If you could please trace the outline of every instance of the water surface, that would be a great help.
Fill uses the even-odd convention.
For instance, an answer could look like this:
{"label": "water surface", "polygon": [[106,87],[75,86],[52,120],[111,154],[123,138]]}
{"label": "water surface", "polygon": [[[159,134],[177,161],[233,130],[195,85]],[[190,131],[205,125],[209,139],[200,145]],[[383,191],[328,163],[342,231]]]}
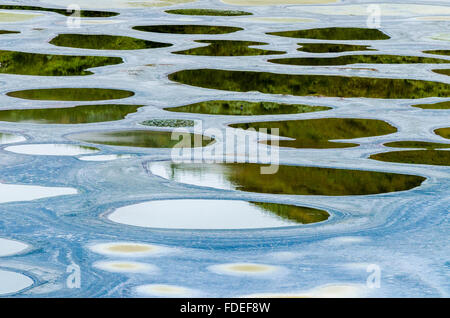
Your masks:
{"label": "water surface", "polygon": [[260,101],[262,102],[236,101],[229,100],[231,101],[211,100],[213,101],[207,101],[176,107],[165,108],[166,111],[177,112],[196,113],[214,115],[237,115],[241,116],[262,115],[290,114],[314,112],[317,111],[323,111],[331,109],[331,107],[305,105],[301,104],[288,104]]}
{"label": "water surface", "polygon": [[258,131],[262,129],[268,129],[268,132],[278,127],[280,136],[292,138],[296,140],[283,140],[277,141],[281,147],[304,148],[335,148],[354,147],[360,145],[356,143],[340,142],[332,142],[328,140],[361,138],[395,133],[397,129],[384,121],[369,119],[343,118],[326,118],[322,119],[316,119],[283,121],[257,122],[233,124],[229,125],[234,128],[240,128],[246,130],[252,128]]}
{"label": "water surface", "polygon": [[135,30],[147,32],[163,33],[180,34],[224,34],[231,33],[239,31],[244,29],[238,27],[226,26],[200,25],[152,25],[148,26],[136,26],[132,28]]}
{"label": "water surface", "polygon": [[7,93],[8,96],[17,98],[33,100],[65,101],[92,101],[116,99],[121,99],[133,96],[134,92],[123,90],[100,88],[51,88],[49,89],[35,89],[15,91]]}
{"label": "water surface", "polygon": [[193,55],[214,56],[244,56],[267,55],[283,54],[287,52],[280,51],[268,50],[256,48],[251,48],[248,46],[254,46],[267,45],[267,43],[261,42],[244,41],[228,40],[197,40],[194,42],[201,43],[207,43],[210,45],[181,51],[173,52],[175,54]]}
{"label": "water surface", "polygon": [[200,9],[180,9],[166,10],[165,12],[170,14],[189,15],[210,16],[235,16],[252,15],[252,13],[236,10],[226,10],[206,9],[202,9],[198,8]]}
{"label": "water surface", "polygon": [[124,36],[104,35],[82,34],[60,34],[48,43],[58,46],[87,49],[104,50],[134,50],[143,49],[160,48],[172,46],[173,44],[150,41]]}
{"label": "water surface", "polygon": [[311,53],[337,53],[351,51],[373,51],[376,49],[370,48],[370,45],[353,45],[349,44],[327,43],[297,43],[302,46],[296,50]]}
{"label": "water surface", "polygon": [[112,221],[118,223],[142,227],[155,228],[188,229],[241,229],[281,227],[320,222],[328,219],[329,215],[326,211],[290,205],[230,200],[200,200],[188,199],[186,200],[167,200],[146,202],[119,208],[107,217]]}
{"label": "water surface", "polygon": [[281,165],[277,173],[272,175],[261,174],[260,168],[264,165],[258,164],[203,164],[187,163],[177,164],[167,161],[161,162],[150,162],[148,166],[150,171],[155,175],[181,183],[221,189],[260,193],[303,195],[325,195],[332,196],[376,194],[408,190],[421,185],[425,178],[420,176],[361,170],[353,170],[313,167]]}
{"label": "water surface", "polygon": [[143,105],[100,104],[102,105],[84,105],[72,107],[58,108],[26,109],[22,109],[0,110],[0,121],[24,123],[43,124],[79,124],[100,122],[115,121],[123,119],[129,114],[135,113]]}
{"label": "water surface", "polygon": [[381,31],[376,29],[358,28],[333,27],[329,28],[320,28],[300,30],[289,31],[275,32],[270,32],[266,34],[281,36],[285,37],[300,38],[318,39],[325,40],[386,40],[390,38],[389,36],[385,34]]}

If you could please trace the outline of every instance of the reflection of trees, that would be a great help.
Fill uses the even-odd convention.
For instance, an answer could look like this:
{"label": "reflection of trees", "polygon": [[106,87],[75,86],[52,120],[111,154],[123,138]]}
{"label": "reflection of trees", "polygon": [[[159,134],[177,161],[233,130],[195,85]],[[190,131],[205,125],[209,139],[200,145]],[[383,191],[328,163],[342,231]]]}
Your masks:
{"label": "reflection of trees", "polygon": [[196,69],[179,71],[169,75],[169,79],[181,83],[200,87],[242,92],[257,91],[264,93],[303,96],[313,95],[337,97],[397,98],[403,98],[410,99],[430,97],[450,97],[450,85],[445,83],[406,79],[373,78],[361,77],[352,77],[321,75],[300,75],[245,71],[232,71],[212,69]]}
{"label": "reflection of trees", "polygon": [[1,50],[0,53],[0,73],[24,75],[57,76],[84,75],[94,74],[86,69],[108,65],[119,64],[123,62],[122,58],[116,57],[88,56],[76,56],[62,55],[40,54]]}
{"label": "reflection of trees", "polygon": [[214,101],[208,101],[172,108],[166,108],[165,110],[177,112],[199,113],[217,115],[259,115],[282,114],[287,114],[302,113],[326,110],[331,109],[330,107],[304,105],[298,104],[285,104],[260,101],[262,102],[234,101],[221,101],[218,100]]}
{"label": "reflection of trees", "polygon": [[268,50],[255,48],[251,48],[248,46],[265,45],[268,43],[258,42],[242,41],[220,40],[199,40],[195,42],[202,43],[209,43],[210,45],[204,47],[200,47],[176,52],[172,52],[178,54],[193,55],[216,56],[244,56],[261,55],[282,54],[287,52]]}
{"label": "reflection of trees", "polygon": [[136,112],[140,105],[121,105],[115,104],[113,105],[95,105],[79,106],[68,108],[27,109],[3,110],[0,111],[0,121],[19,122],[28,122],[54,124],[74,124],[89,123],[119,120],[125,118],[126,115]]}
{"label": "reflection of trees", "polygon": [[351,143],[341,143],[331,142],[328,140],[341,139],[349,139],[383,135],[397,132],[396,128],[381,120],[365,119],[337,118],[326,118],[324,119],[294,120],[290,121],[255,122],[255,123],[232,124],[231,127],[244,129],[253,128],[257,130],[264,128],[271,129],[278,128],[281,136],[293,138],[297,140],[280,140],[279,145],[283,147],[306,148],[339,148],[356,146],[359,144]]}
{"label": "reflection of trees", "polygon": [[398,151],[383,153],[375,154],[370,156],[371,159],[388,162],[393,162],[415,164],[437,165],[446,166],[450,166],[450,151],[440,150],[411,150],[407,151]]}
{"label": "reflection of trees", "polygon": [[256,202],[249,202],[252,204],[265,211],[275,214],[281,218],[297,222],[303,224],[315,223],[327,220],[329,216],[329,213],[325,211],[312,208],[290,205],[272,203]]}

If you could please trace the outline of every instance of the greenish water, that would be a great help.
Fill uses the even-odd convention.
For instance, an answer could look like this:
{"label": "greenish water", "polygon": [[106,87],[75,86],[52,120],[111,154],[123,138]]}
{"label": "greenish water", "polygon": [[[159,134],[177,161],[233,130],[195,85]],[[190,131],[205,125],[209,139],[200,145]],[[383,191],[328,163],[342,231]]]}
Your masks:
{"label": "greenish water", "polygon": [[64,76],[87,75],[94,74],[86,69],[109,65],[119,64],[123,62],[122,58],[118,57],[84,56],[56,55],[48,54],[27,53],[22,52],[0,50],[0,73],[24,75],[55,76]]}
{"label": "greenish water", "polygon": [[139,107],[143,105],[127,105],[111,104],[109,105],[87,105],[64,108],[27,109],[1,110],[0,113],[0,121],[27,123],[44,124],[77,124],[101,122],[121,120],[131,113],[135,113]]}
{"label": "greenish water", "polygon": [[141,123],[141,124],[146,126],[161,127],[171,127],[175,128],[180,127],[193,127],[195,123],[193,120],[172,119],[151,119],[153,120],[149,120],[142,122]]}
{"label": "greenish water", "polygon": [[195,25],[153,25],[149,26],[136,26],[132,28],[139,31],[150,32],[162,33],[183,34],[224,34],[231,33],[239,31],[244,29],[238,27],[222,26]]}
{"label": "greenish water", "polygon": [[[186,147],[184,146],[181,148],[194,148],[196,138],[202,139],[202,147],[206,146],[212,142],[209,138],[201,135],[188,133],[176,137],[175,140],[172,140],[172,132],[168,131],[136,130],[121,130],[123,131],[91,132],[72,135],[72,138],[76,140],[95,144],[99,144],[115,146],[138,147],[153,148],[173,148],[181,141],[186,142]],[[187,147],[187,142],[191,145]]]}
{"label": "greenish water", "polygon": [[429,50],[427,51],[423,51],[423,53],[431,54],[442,55],[450,55],[450,50]]}
{"label": "greenish water", "polygon": [[[43,11],[52,12],[60,14],[67,16],[71,16],[73,13],[73,11],[67,11],[67,9],[47,8],[40,7],[34,6],[10,5],[0,5],[0,9],[5,10],[16,10],[39,11]],[[108,17],[117,16],[119,13],[103,11],[80,10],[80,17]]]}
{"label": "greenish water", "polygon": [[[199,182],[204,186],[210,186],[222,188],[227,188],[227,185],[213,183],[209,185],[207,180],[228,180],[233,189],[247,192],[298,195],[324,195],[333,196],[356,195],[366,195],[408,190],[421,185],[425,178],[420,176],[371,171],[297,166],[280,165],[277,174],[261,174],[261,167],[266,166],[261,164],[244,164],[240,163],[228,164],[193,164],[189,163],[179,164],[172,163],[169,167],[170,171],[169,178],[186,183]],[[210,177],[203,180],[202,176]]]}
{"label": "greenish water", "polygon": [[129,97],[134,95],[134,92],[123,90],[96,88],[53,88],[49,89],[36,89],[16,91],[7,93],[8,96],[18,98],[34,100],[64,101],[95,101],[100,100],[121,99]]}
{"label": "greenish water", "polygon": [[369,157],[371,158],[380,161],[413,164],[436,165],[445,166],[450,166],[450,151],[440,150],[410,150],[408,151],[398,151],[383,153],[376,154]]}
{"label": "greenish water", "polygon": [[433,131],[438,135],[439,135],[444,138],[450,139],[450,128],[440,128]]}
{"label": "greenish water", "polygon": [[206,101],[178,107],[166,108],[164,109],[168,111],[177,112],[197,113],[213,115],[241,115],[245,116],[256,115],[291,114],[299,113],[303,113],[319,111],[323,111],[331,109],[330,107],[304,105],[300,104],[285,104],[270,102],[226,101],[214,100],[212,101]]}
{"label": "greenish water", "polygon": [[433,71],[433,72],[444,75],[450,76],[450,69],[436,69],[431,71]]}
{"label": "greenish water", "polygon": [[450,148],[450,144],[438,143],[427,142],[419,141],[399,141],[395,142],[392,142],[384,144],[384,146],[398,148],[416,148],[433,149]]}
{"label": "greenish water", "polygon": [[302,46],[296,50],[305,52],[314,53],[335,53],[351,51],[375,51],[368,45],[352,45],[348,44],[326,43],[297,43]]}
{"label": "greenish water", "polygon": [[267,43],[259,42],[243,41],[221,40],[197,40],[194,42],[203,43],[209,43],[210,45],[204,47],[200,47],[181,51],[173,52],[175,54],[193,55],[214,56],[248,56],[263,55],[282,54],[287,53],[282,51],[267,50],[255,48],[251,48],[248,46],[263,45],[267,45]]}
{"label": "greenish water", "polygon": [[58,46],[100,50],[135,50],[142,49],[159,48],[172,46],[172,44],[144,40],[125,36],[102,35],[74,34],[59,34],[48,43]]}
{"label": "greenish water", "polygon": [[411,64],[424,63],[433,64],[450,63],[450,60],[430,58],[425,57],[411,56],[383,55],[347,55],[345,56],[332,57],[302,58],[295,58],[273,59],[269,60],[269,62],[280,64],[297,65],[319,66],[338,65],[361,64]]}
{"label": "greenish water", "polygon": [[172,14],[189,15],[210,16],[235,16],[252,15],[252,13],[247,12],[243,11],[233,10],[225,10],[205,9],[176,9],[172,10],[167,10],[164,12]]}
{"label": "greenish water", "polygon": [[325,40],[385,40],[391,38],[379,30],[375,29],[357,28],[349,28],[333,27],[331,28],[321,28],[301,30],[274,32],[267,33],[267,34],[281,36],[285,37],[300,38],[320,39]]}
{"label": "greenish water", "polygon": [[450,109],[450,101],[445,101],[447,102],[443,102],[431,104],[421,104],[413,105],[411,106],[416,107],[424,109]]}
{"label": "greenish water", "polygon": [[327,211],[312,208],[290,205],[272,203],[258,202],[249,202],[252,204],[268,212],[273,213],[282,218],[288,220],[296,222],[302,224],[308,224],[321,222],[327,220],[330,215]]}
{"label": "greenish water", "polygon": [[0,30],[0,34],[17,34],[21,32],[18,31],[12,31],[4,30]]}
{"label": "greenish water", "polygon": [[412,99],[430,97],[450,97],[450,84],[428,81],[403,79],[333,76],[329,75],[298,75],[248,71],[235,71],[211,69],[195,69],[175,72],[169,75],[169,80],[189,85],[207,88],[241,92],[257,91],[270,94],[282,94],[300,96],[358,97],[394,99]]}
{"label": "greenish water", "polygon": [[229,125],[234,128],[241,128],[245,130],[251,128],[258,130],[266,128],[269,132],[278,127],[280,136],[292,138],[296,140],[280,140],[278,144],[282,147],[303,148],[337,148],[354,147],[360,145],[355,143],[341,143],[328,141],[336,139],[348,139],[377,136],[395,133],[398,129],[381,120],[365,119],[339,118],[326,118],[322,119],[313,119],[303,120],[281,121],[258,122],[235,124]]}

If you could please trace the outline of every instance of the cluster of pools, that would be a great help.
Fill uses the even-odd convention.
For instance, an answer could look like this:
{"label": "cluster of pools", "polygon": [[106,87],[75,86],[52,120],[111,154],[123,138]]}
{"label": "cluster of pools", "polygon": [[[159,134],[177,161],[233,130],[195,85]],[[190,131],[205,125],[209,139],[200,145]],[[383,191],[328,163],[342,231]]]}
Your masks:
{"label": "cluster of pools", "polygon": [[[409,5],[409,9],[379,2],[385,13],[379,29],[365,27],[364,4],[314,5],[314,1],[285,0],[284,5],[272,6],[271,1],[123,1],[82,3],[80,28],[65,25],[70,12],[49,0],[43,8],[28,3],[0,5],[0,156],[2,160],[0,186],[0,296],[205,296],[446,296],[448,291],[448,249],[445,243],[449,205],[450,125],[448,113],[450,108],[450,48],[441,28],[448,26],[449,9],[438,5]],[[224,146],[226,139],[196,129],[278,130],[282,140],[275,146],[268,135],[250,138],[250,142],[279,148],[280,165],[276,174],[261,174],[262,162],[206,163],[172,163],[171,150],[179,141],[172,138],[172,129],[181,127],[188,131],[189,145],[205,153]],[[369,263],[383,268],[383,288],[369,289],[365,284]],[[68,265],[79,267],[81,284],[75,288],[66,283]],[[242,151],[239,145],[228,157]]]}

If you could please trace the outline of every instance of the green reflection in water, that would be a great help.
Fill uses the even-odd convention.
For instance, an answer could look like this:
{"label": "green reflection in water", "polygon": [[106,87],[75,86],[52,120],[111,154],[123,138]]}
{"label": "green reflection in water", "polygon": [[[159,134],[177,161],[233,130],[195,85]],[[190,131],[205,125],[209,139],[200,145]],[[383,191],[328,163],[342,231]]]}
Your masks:
{"label": "green reflection in water", "polygon": [[236,128],[241,128],[245,130],[252,128],[259,130],[265,128],[272,132],[274,128],[278,128],[280,136],[293,138],[296,140],[280,140],[278,144],[282,147],[305,148],[341,148],[358,146],[358,144],[352,143],[343,143],[331,142],[328,140],[341,139],[349,139],[376,136],[390,134],[396,132],[396,128],[381,120],[365,119],[339,118],[326,118],[322,119],[297,120],[287,121],[255,122],[250,123],[232,124],[231,127]]}
{"label": "green reflection in water", "polygon": [[135,130],[127,130],[125,131],[91,132],[73,135],[72,135],[75,140],[91,143],[115,146],[137,147],[154,148],[172,148],[178,145],[181,141],[186,142],[187,139],[186,147],[178,147],[181,148],[194,148],[195,146],[194,142],[196,138],[201,138],[203,147],[213,142],[206,137],[196,134],[187,133],[174,137],[177,140],[172,140],[172,132],[168,131]]}
{"label": "green reflection in water", "polygon": [[447,102],[443,102],[431,104],[423,104],[413,105],[411,106],[416,107],[424,109],[450,109],[450,101],[445,101]]}
{"label": "green reflection in water", "polygon": [[328,110],[332,107],[313,106],[298,104],[284,104],[272,102],[268,102],[228,101],[212,100],[214,101],[208,101],[177,107],[169,108],[165,108],[166,111],[178,112],[197,113],[215,115],[244,115],[242,116],[259,115],[290,114],[311,112]]}
{"label": "green reflection in water", "polygon": [[438,135],[439,135],[444,138],[450,139],[450,128],[440,128],[433,131]]}
{"label": "green reflection in water", "polygon": [[267,43],[259,42],[243,41],[221,40],[198,40],[194,42],[203,43],[209,43],[210,45],[203,47],[194,48],[182,51],[172,52],[175,54],[195,55],[210,56],[249,56],[262,55],[283,54],[287,52],[279,51],[267,50],[255,48],[251,48],[248,46],[263,45],[267,45]]}
{"label": "green reflection in water", "polygon": [[169,75],[170,80],[181,83],[199,87],[241,92],[256,91],[272,94],[283,94],[299,96],[308,96],[353,97],[382,98],[388,99],[397,98],[412,99],[430,97],[450,97],[450,84],[428,81],[405,79],[353,77],[322,75],[300,75],[247,71],[234,71],[211,69],[196,69],[176,72]]}
{"label": "green reflection in water", "polygon": [[323,28],[300,30],[291,31],[275,32],[271,32],[266,34],[281,36],[285,37],[302,38],[318,39],[329,40],[385,40],[390,38],[389,36],[380,31],[376,29],[356,28],[347,28],[333,27],[331,28]]}
{"label": "green reflection in water", "polygon": [[347,55],[345,56],[332,57],[302,58],[295,58],[273,59],[269,60],[269,62],[280,64],[297,65],[320,66],[337,65],[360,64],[407,64],[426,63],[433,64],[450,63],[450,60],[430,58],[425,57],[411,56],[383,55]]}
{"label": "green reflection in water", "polygon": [[296,166],[280,165],[277,174],[261,174],[261,167],[266,166],[259,164],[243,164],[239,163],[231,164],[176,164],[172,163],[169,168],[171,173],[169,178],[176,179],[180,175],[200,181],[203,186],[210,186],[222,188],[227,188],[214,182],[208,185],[208,178],[202,178],[202,174],[213,173],[220,179],[225,179],[232,183],[234,189],[247,192],[298,195],[327,195],[331,196],[354,195],[365,195],[408,190],[420,185],[426,178],[419,176],[370,171]]}
{"label": "green reflection in water", "polygon": [[151,26],[137,26],[133,27],[133,29],[146,32],[166,33],[179,34],[224,34],[239,31],[244,29],[238,27],[222,26],[195,25],[153,25]]}
{"label": "green reflection in water", "polygon": [[411,150],[407,151],[398,151],[383,153],[376,154],[369,157],[379,161],[400,163],[417,164],[433,165],[448,166],[450,165],[450,151],[440,150]]}
{"label": "green reflection in water", "polygon": [[450,50],[429,50],[427,51],[423,51],[423,53],[431,54],[442,55],[450,55]]}
{"label": "green reflection in water", "polygon": [[34,100],[65,101],[95,101],[99,100],[122,99],[135,95],[132,91],[97,88],[52,88],[50,89],[36,89],[16,91],[7,93],[8,96],[18,98]]}
{"label": "green reflection in water", "polygon": [[0,34],[17,34],[21,32],[15,31],[1,30],[0,29]]}
{"label": "green reflection in water", "polygon": [[444,75],[450,76],[450,69],[434,69],[436,70],[431,70],[434,72],[439,74]]}
{"label": "green reflection in water", "polygon": [[139,107],[143,105],[126,105],[112,104],[110,105],[86,105],[67,108],[24,109],[4,110],[0,110],[0,121],[27,123],[46,124],[77,124],[101,122],[121,120],[127,116],[128,114],[136,112]]}
{"label": "green reflection in water", "polygon": [[376,49],[371,49],[369,45],[352,45],[348,44],[326,43],[297,43],[302,46],[296,50],[305,52],[314,53],[335,53],[351,51],[373,51]]}
{"label": "green reflection in water", "polygon": [[249,202],[252,204],[265,211],[275,214],[281,218],[303,224],[318,223],[327,220],[330,215],[327,211],[311,208],[298,206],[281,204],[272,203],[256,202]]}
{"label": "green reflection in water", "polygon": [[94,74],[86,69],[90,68],[123,63],[123,60],[119,57],[84,56],[59,55],[30,53],[0,50],[0,73],[24,75],[55,76],[62,76],[85,75]]}
{"label": "green reflection in water", "polygon": [[432,150],[433,149],[437,149],[450,148],[450,144],[438,143],[429,142],[417,141],[399,141],[395,142],[392,142],[384,144],[384,146],[398,148],[420,148]]}
{"label": "green reflection in water", "polygon": [[144,40],[125,36],[101,35],[73,34],[59,34],[58,36],[52,39],[49,43],[58,46],[100,50],[131,50],[155,48],[159,48],[172,46],[172,44]]}
{"label": "green reflection in water", "polygon": [[141,123],[143,125],[157,127],[171,127],[175,128],[180,127],[193,127],[195,123],[193,120],[172,119],[151,119],[153,120],[148,120]]}
{"label": "green reflection in water", "polygon": [[252,13],[247,12],[243,11],[233,10],[225,10],[205,9],[176,9],[172,10],[167,10],[164,12],[172,14],[189,15],[210,16],[235,16],[252,15]]}
{"label": "green reflection in water", "polygon": [[[67,16],[71,16],[74,12],[71,10],[64,9],[50,8],[46,8],[34,6],[11,5],[0,5],[0,9],[5,10],[20,10],[39,11],[43,11],[52,12],[60,14]],[[80,17],[110,17],[118,15],[119,13],[103,11],[80,10]]]}

